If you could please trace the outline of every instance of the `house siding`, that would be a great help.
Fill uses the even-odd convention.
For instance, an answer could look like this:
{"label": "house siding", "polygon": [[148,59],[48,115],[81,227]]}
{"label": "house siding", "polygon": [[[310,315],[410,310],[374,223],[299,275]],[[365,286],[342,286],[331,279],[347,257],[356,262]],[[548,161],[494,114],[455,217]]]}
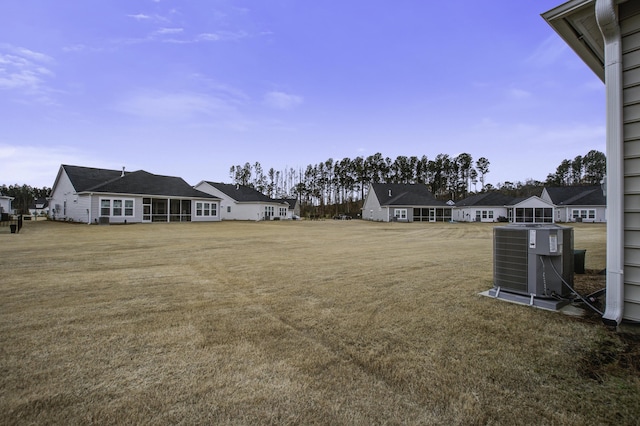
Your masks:
{"label": "house siding", "polygon": [[387,209],[382,208],[378,199],[374,191],[370,189],[367,194],[363,208],[362,218],[367,220],[376,221],[385,221],[387,217]]}
{"label": "house siding", "polygon": [[[274,208],[273,217],[279,217],[279,208],[288,206],[277,202],[270,203],[268,202],[238,202],[223,192],[206,182],[202,182],[195,187],[197,189],[221,199],[219,206],[219,215],[222,220],[252,220],[250,221],[264,220],[265,216],[265,206],[271,206]],[[231,209],[230,213],[228,210],[229,206]]]}
{"label": "house siding", "polygon": [[[51,194],[50,207],[50,217],[60,220],[66,220],[70,219],[75,220],[80,220],[77,215],[79,210],[76,203],[76,208],[73,207],[74,203],[73,202],[77,197],[75,190],[66,172],[62,168],[57,183],[55,186],[55,191]],[[84,220],[89,220],[85,212]],[[88,203],[85,207],[88,208]]]}
{"label": "house siding", "polygon": [[624,294],[624,318],[629,320],[640,321],[640,6],[636,3],[620,4],[620,25],[622,37],[623,67],[623,89],[624,179],[624,281],[625,285]]}

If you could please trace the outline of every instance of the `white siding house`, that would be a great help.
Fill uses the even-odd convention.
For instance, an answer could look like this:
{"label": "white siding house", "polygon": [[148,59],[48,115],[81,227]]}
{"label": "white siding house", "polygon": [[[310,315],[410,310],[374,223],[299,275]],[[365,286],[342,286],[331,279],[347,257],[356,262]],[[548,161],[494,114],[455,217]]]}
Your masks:
{"label": "white siding house", "polygon": [[607,199],[607,266],[606,303],[603,319],[607,324],[615,325],[624,320],[640,321],[640,2],[615,0],[570,0],[541,15],[605,84],[607,135],[606,145],[607,167],[606,193]]}
{"label": "white siding house", "polygon": [[49,200],[49,217],[55,220],[89,223],[130,223],[165,222],[219,221],[219,199],[211,195],[195,190],[179,177],[155,175],[144,171],[129,172],[76,166],[62,165],[55,180]]}
{"label": "white siding house", "polygon": [[246,186],[206,181],[202,181],[194,187],[201,191],[214,196],[220,199],[221,211],[221,220],[251,220],[256,221],[260,220],[291,219],[291,214],[289,211],[289,204],[284,201],[274,200],[254,189]]}
{"label": "white siding house", "polygon": [[601,186],[571,186],[567,187],[545,187],[540,198],[551,203],[555,206],[554,222],[606,222],[606,199],[603,193]]}
{"label": "white siding house", "polygon": [[0,195],[0,213],[11,214],[13,214],[13,210],[11,204],[14,198],[6,196]]}

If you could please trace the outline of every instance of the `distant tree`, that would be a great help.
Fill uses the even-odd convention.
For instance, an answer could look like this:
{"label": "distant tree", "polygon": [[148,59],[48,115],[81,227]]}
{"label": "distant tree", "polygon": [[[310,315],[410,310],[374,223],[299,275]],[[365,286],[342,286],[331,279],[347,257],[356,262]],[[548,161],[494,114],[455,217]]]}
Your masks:
{"label": "distant tree", "polygon": [[40,198],[45,198],[49,196],[51,192],[51,188],[45,187],[41,188],[37,188],[24,184],[22,185],[16,184],[8,186],[4,183],[0,188],[0,194],[14,198],[12,201],[12,208],[19,214],[27,214],[34,201]]}
{"label": "distant tree", "polygon": [[482,185],[481,189],[484,191],[485,189],[485,177],[486,175],[489,171],[489,167],[490,163],[488,159],[484,157],[480,157],[476,162],[476,169],[479,175],[479,179]]}
{"label": "distant tree", "polygon": [[606,174],[606,157],[604,153],[596,150],[590,150],[582,159],[584,174],[583,180],[585,184],[592,185],[596,185],[600,183]]}

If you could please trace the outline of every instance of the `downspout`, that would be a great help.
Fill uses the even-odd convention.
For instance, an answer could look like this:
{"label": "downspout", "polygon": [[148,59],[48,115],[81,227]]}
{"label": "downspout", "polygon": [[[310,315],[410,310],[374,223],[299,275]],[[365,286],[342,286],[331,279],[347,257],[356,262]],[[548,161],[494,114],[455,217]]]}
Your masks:
{"label": "downspout", "polygon": [[607,222],[606,303],[603,321],[606,325],[616,326],[622,321],[624,306],[624,176],[623,143],[622,59],[621,36],[617,13],[617,5],[615,0],[596,0],[595,9],[596,20],[604,39],[605,47],[606,122],[606,144],[607,202],[608,218]]}

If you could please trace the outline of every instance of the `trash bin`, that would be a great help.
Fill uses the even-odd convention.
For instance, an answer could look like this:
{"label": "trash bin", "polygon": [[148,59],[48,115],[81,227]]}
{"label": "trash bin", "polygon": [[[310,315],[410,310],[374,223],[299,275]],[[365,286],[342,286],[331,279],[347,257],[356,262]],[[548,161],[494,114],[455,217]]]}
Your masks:
{"label": "trash bin", "polygon": [[583,274],[585,273],[585,260],[586,250],[574,250],[574,273]]}
{"label": "trash bin", "polygon": [[15,234],[17,230],[17,225],[15,224],[11,224],[10,227],[10,232],[13,234]]}

